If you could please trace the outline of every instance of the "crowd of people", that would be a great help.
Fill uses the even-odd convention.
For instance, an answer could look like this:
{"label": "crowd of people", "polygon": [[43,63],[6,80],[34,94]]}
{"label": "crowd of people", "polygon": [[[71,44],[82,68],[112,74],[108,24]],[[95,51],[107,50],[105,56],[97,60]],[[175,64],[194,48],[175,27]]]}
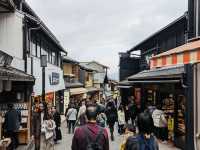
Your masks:
{"label": "crowd of people", "polygon": [[[114,131],[116,123],[118,124],[118,133],[123,136],[123,141],[120,143],[119,148],[121,150],[158,150],[159,148],[157,138],[161,138],[163,141],[168,139],[162,138],[166,128],[164,127],[156,126],[156,120],[154,119],[160,115],[164,122],[164,116],[158,113],[158,109],[147,109],[142,112],[137,106],[134,101],[134,97],[128,97],[128,104],[126,105],[116,103],[116,101],[112,99],[107,100],[106,104],[99,103],[90,101],[82,101],[81,105],[78,109],[74,108],[73,103],[66,111],[66,119],[68,124],[69,132],[70,134],[71,122],[71,118],[73,118],[73,127],[74,134],[72,142],[72,150],[109,150],[109,139],[114,142]],[[109,130],[110,134],[108,134],[107,127]],[[110,135],[110,138],[107,136]],[[78,117],[71,117],[76,116]]]}
{"label": "crowd of people", "polygon": [[[157,138],[166,143],[168,138],[167,120],[160,104],[156,107],[149,107],[142,112],[136,105],[133,97],[129,97],[127,105],[121,104],[112,99],[113,98],[107,100],[106,103],[98,102],[91,100],[87,101],[83,100],[78,104],[73,102],[69,104],[68,108],[66,110],[65,114],[67,125],[68,130],[68,134],[74,134],[73,136],[71,150],[109,150],[109,139],[114,142],[115,138],[114,135],[115,125],[118,124],[118,134],[124,137],[119,146],[119,150],[157,150],[159,149],[157,141]],[[38,144],[40,147],[40,149],[47,150],[53,150],[55,144],[59,142],[62,138],[61,127],[61,118],[60,114],[56,109],[56,107],[48,107],[45,103],[41,105],[37,103],[33,108],[33,124],[32,124],[36,149],[40,150],[39,149]],[[13,104],[8,104],[9,110],[5,115],[5,122],[4,127],[8,137],[11,137],[12,141],[12,149],[14,149],[18,146],[17,131],[19,130],[20,122],[21,117],[19,112],[13,108]],[[108,134],[107,128],[109,129],[110,134]]]}

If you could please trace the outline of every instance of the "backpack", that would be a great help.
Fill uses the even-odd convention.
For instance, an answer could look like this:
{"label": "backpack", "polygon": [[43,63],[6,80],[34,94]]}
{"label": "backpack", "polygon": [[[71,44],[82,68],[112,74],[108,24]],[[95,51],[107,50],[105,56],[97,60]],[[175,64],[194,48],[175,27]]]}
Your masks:
{"label": "backpack", "polygon": [[127,141],[125,148],[125,150],[157,150],[159,149],[155,138],[154,136],[151,136],[149,140],[145,140],[145,139],[143,135],[139,135],[135,137],[130,137]]}
{"label": "backpack", "polygon": [[103,113],[102,113],[98,115],[97,118],[97,124],[102,127],[106,127],[105,126],[106,119]]}
{"label": "backpack", "polygon": [[88,128],[86,125],[85,131],[86,139],[88,144],[86,148],[86,150],[103,150],[103,148],[101,144],[100,145],[99,141],[103,134],[103,128],[100,128],[100,129],[97,135],[95,140],[93,140],[90,133],[92,132],[88,129]]}

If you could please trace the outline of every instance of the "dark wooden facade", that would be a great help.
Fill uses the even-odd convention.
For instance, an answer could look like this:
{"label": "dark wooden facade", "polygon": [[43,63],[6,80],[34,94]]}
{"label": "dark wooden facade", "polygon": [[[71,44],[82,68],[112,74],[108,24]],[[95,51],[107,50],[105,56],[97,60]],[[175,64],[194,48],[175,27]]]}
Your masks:
{"label": "dark wooden facade", "polygon": [[119,79],[120,77],[120,81],[124,80],[129,76],[130,76],[139,72],[139,65],[140,57],[134,57],[127,53],[120,53],[120,62],[119,67],[120,65],[119,73],[120,71]]}
{"label": "dark wooden facade", "polygon": [[153,56],[154,55],[167,51],[173,48],[177,47],[186,43],[188,39],[187,28],[188,24],[188,20],[187,17],[188,13],[185,13],[184,15],[179,18],[162,29],[143,41],[131,49],[131,50],[127,52],[130,53],[137,50],[141,51],[140,70],[140,71],[144,70],[149,69],[149,58]]}
{"label": "dark wooden facade", "polygon": [[188,33],[189,39],[194,38],[198,36],[200,36],[200,22],[199,24],[200,20],[199,16],[200,14],[200,4],[199,0],[188,0],[188,20],[189,18],[188,27]]}

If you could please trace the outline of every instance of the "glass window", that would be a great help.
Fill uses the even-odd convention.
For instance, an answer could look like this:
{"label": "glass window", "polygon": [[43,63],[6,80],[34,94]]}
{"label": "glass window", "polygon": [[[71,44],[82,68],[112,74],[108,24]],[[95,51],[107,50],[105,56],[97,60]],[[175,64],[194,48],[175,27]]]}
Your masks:
{"label": "glass window", "polygon": [[52,64],[55,64],[56,57],[56,53],[54,52],[52,52]]}
{"label": "glass window", "polygon": [[42,44],[41,49],[41,55],[48,55],[46,49],[46,45],[44,41],[42,41],[41,46]]}
{"label": "glass window", "polygon": [[32,37],[32,39],[30,43],[31,53],[33,56],[36,56],[36,42],[35,37]]}
{"label": "glass window", "polygon": [[40,57],[41,53],[41,44],[40,39],[37,39],[37,57]]}

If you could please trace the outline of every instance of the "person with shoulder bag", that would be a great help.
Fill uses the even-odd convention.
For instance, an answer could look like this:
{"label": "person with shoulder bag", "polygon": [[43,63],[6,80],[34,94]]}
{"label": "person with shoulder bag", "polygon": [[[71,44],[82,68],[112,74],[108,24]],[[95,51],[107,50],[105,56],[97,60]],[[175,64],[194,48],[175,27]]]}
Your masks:
{"label": "person with shoulder bag", "polygon": [[44,117],[44,120],[42,121],[41,128],[41,141],[40,146],[42,150],[54,150],[54,143],[55,131],[56,125],[53,119],[52,115],[48,114]]}
{"label": "person with shoulder bag", "polygon": [[153,136],[152,131],[153,133],[153,120],[151,116],[148,112],[143,112],[145,113],[140,113],[138,117],[137,124],[138,124],[139,134],[135,136],[132,136],[128,138],[126,143],[125,145],[125,149],[123,150],[159,150],[158,143],[157,144],[157,139]]}

